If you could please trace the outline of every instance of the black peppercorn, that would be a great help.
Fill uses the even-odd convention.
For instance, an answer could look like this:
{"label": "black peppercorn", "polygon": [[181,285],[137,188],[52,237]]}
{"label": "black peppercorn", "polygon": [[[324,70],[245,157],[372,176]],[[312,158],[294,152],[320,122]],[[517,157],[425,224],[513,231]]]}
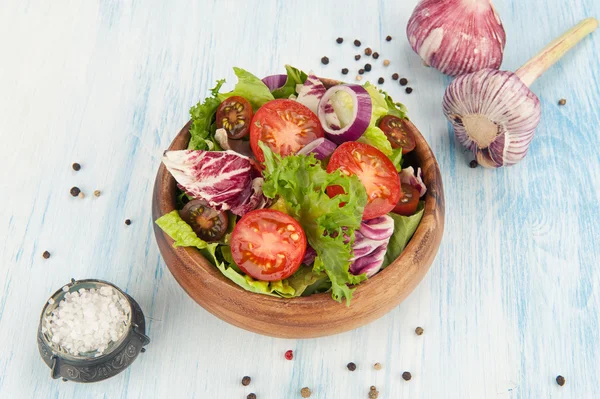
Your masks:
{"label": "black peppercorn", "polygon": [[337,44],[338,43],[339,44],[343,43],[343,38],[339,37],[336,39]]}
{"label": "black peppercorn", "polygon": [[477,168],[478,164],[479,163],[475,160],[471,160],[473,161],[470,161],[469,166],[472,168]]}
{"label": "black peppercorn", "polygon": [[252,393],[251,393],[247,395],[247,399],[255,399],[257,398],[256,394]]}
{"label": "black peppercorn", "polygon": [[384,79],[385,78],[381,77],[378,79],[378,83],[380,84],[383,84],[384,83]]}
{"label": "black peppercorn", "polygon": [[566,99],[560,99],[558,103],[559,105],[564,106],[566,103]]}
{"label": "black peppercorn", "polygon": [[80,194],[81,190],[77,187],[72,187],[70,190],[70,194],[74,197],[76,197]]}
{"label": "black peppercorn", "polygon": [[407,381],[411,380],[412,376],[410,372],[406,371],[404,373],[403,371],[402,378],[406,381]]}
{"label": "black peppercorn", "polygon": [[356,365],[355,363],[351,362],[347,364],[347,366],[348,370],[353,371],[355,371],[357,366]]}
{"label": "black peppercorn", "polygon": [[417,327],[415,330],[416,335],[422,335],[424,331],[422,327]]}
{"label": "black peppercorn", "polygon": [[365,71],[371,71],[372,67],[371,64],[367,63],[364,67]]}
{"label": "black peppercorn", "polygon": [[130,219],[126,219],[125,222],[126,225],[131,225],[131,223],[132,223]]}
{"label": "black peppercorn", "polygon": [[354,56],[355,60],[360,60],[361,59],[361,55],[359,54],[358,54]]}
{"label": "black peppercorn", "polygon": [[327,65],[329,62],[329,58],[325,56],[321,58],[321,60],[322,64]]}
{"label": "black peppercorn", "polygon": [[73,170],[78,171],[81,169],[81,165],[78,163],[73,163],[72,166]]}
{"label": "black peppercorn", "polygon": [[386,42],[387,40],[388,42],[392,40],[392,37],[388,35],[386,38]]}
{"label": "black peppercorn", "polygon": [[407,94],[411,94],[413,90],[411,87],[407,87],[405,90],[405,91]]}
{"label": "black peppercorn", "polygon": [[399,75],[398,73],[394,73],[392,76],[393,81],[394,80],[398,80],[399,76]]}
{"label": "black peppercorn", "polygon": [[368,47],[364,50],[364,54],[368,56],[370,56],[372,53],[372,49]]}
{"label": "black peppercorn", "polygon": [[355,40],[354,41],[354,45],[358,47],[362,46],[361,45],[361,42],[357,39]]}
{"label": "black peppercorn", "polygon": [[559,386],[564,386],[564,385],[566,382],[565,378],[561,375],[560,375],[556,377],[556,381]]}
{"label": "black peppercorn", "polygon": [[378,59],[379,58],[379,54],[378,52],[374,52],[372,55],[372,56],[374,59]]}
{"label": "black peppercorn", "polygon": [[47,251],[44,251],[42,255],[44,259],[46,259],[50,258],[51,254]]}
{"label": "black peppercorn", "polygon": [[247,386],[249,385],[251,381],[251,377],[247,376],[245,376],[243,377],[241,382],[243,386]]}
{"label": "black peppercorn", "polygon": [[364,74],[365,70],[361,68],[361,70],[360,68],[358,72],[360,75]]}
{"label": "black peppercorn", "polygon": [[400,84],[400,85],[404,86],[407,85],[408,81],[406,78],[401,78],[399,82]]}
{"label": "black peppercorn", "polygon": [[345,75],[348,74],[349,70],[347,68],[343,68],[341,71],[341,73]]}

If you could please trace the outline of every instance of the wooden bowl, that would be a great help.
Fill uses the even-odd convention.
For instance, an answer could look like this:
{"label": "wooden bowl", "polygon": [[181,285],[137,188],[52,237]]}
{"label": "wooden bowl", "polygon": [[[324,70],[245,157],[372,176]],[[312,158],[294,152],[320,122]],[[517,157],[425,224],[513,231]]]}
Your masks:
{"label": "wooden bowl", "polygon": [[[438,250],[443,233],[445,207],[442,182],[438,165],[429,145],[415,127],[416,148],[413,152],[414,162],[422,168],[424,182],[427,186],[424,215],[414,235],[401,255],[389,266],[358,286],[354,292],[350,307],[332,300],[330,293],[315,294],[307,297],[283,299],[246,291],[222,275],[220,271],[202,256],[197,249],[184,247],[174,248],[172,239],[155,224],[154,231],[160,251],[169,269],[177,281],[190,296],[205,309],[226,322],[247,330],[269,336],[287,338],[310,338],[331,335],[351,330],[374,321],[394,308],[409,295],[426,274]],[[155,182],[152,207],[153,221],[176,208],[176,181],[161,163]],[[169,150],[187,149],[191,120],[183,128],[170,145]],[[322,79],[327,87],[337,83]]]}

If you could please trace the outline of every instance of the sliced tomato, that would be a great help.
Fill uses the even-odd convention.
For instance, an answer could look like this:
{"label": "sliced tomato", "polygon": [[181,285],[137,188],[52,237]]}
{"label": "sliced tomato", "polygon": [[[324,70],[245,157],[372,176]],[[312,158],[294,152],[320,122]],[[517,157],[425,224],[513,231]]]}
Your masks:
{"label": "sliced tomato", "polygon": [[272,209],[258,209],[250,212],[243,216],[236,225],[233,231],[230,244],[233,260],[245,273],[256,279],[266,281],[272,281],[284,279],[292,275],[300,266],[304,257],[307,245],[306,236],[299,223],[292,217],[282,212]]}
{"label": "sliced tomato", "polygon": [[401,195],[399,200],[396,206],[392,212],[405,216],[409,216],[413,215],[416,211],[419,203],[420,194],[418,190],[414,187],[408,184],[403,183],[401,186]]}
{"label": "sliced tomato", "polygon": [[405,154],[415,149],[416,144],[414,135],[412,131],[412,125],[408,120],[399,118],[392,115],[387,115],[380,120],[379,128],[385,133],[393,148],[402,148],[402,153]]}
{"label": "sliced tomato", "polygon": [[324,137],[324,132],[317,116],[310,109],[296,101],[285,99],[277,99],[269,102],[262,106],[253,117],[250,129],[250,142],[253,153],[260,162],[264,162],[263,152],[257,144],[260,140],[274,152],[284,157],[288,155],[294,154],[306,145],[318,138]]}
{"label": "sliced tomato", "polygon": [[[368,201],[363,214],[363,220],[367,220],[387,214],[396,206],[400,196],[400,180],[395,167],[386,155],[374,147],[367,144],[356,142],[345,142],[334,151],[327,166],[328,173],[338,170],[347,175],[357,175],[367,191]],[[331,198],[344,192],[342,186],[329,186],[326,191]]]}
{"label": "sliced tomato", "polygon": [[228,219],[226,213],[222,211],[218,211],[212,208],[204,200],[196,199],[187,203],[180,212],[181,218],[190,225],[199,238],[210,242],[217,241],[225,235],[228,225]]}
{"label": "sliced tomato", "polygon": [[216,116],[216,122],[217,128],[224,128],[226,131],[229,138],[234,139],[240,139],[248,134],[250,130],[250,124],[252,119],[253,113],[251,105],[245,98],[238,96],[233,96],[224,100],[217,109]]}

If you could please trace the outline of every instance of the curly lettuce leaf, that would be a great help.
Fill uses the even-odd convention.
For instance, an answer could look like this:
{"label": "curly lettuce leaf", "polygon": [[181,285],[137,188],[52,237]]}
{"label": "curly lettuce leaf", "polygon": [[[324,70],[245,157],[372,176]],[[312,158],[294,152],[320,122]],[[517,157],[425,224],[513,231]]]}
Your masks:
{"label": "curly lettuce leaf", "polygon": [[[350,260],[352,255],[351,246],[354,240],[354,231],[360,227],[363,211],[367,201],[365,188],[356,176],[344,176],[339,171],[329,174],[321,167],[321,163],[312,156],[297,155],[281,158],[261,142],[259,144],[265,154],[265,164],[263,194],[271,199],[278,195],[285,200],[288,213],[298,220],[306,234],[309,244],[318,252],[312,270],[317,273],[325,272],[332,283],[332,297],[340,303],[344,298],[349,306],[353,290],[347,285],[356,284],[366,279],[365,275],[355,276],[349,273]],[[326,187],[339,184],[346,193],[331,198],[326,194]],[[341,202],[345,205],[340,207]]]}
{"label": "curly lettuce leaf", "polygon": [[307,74],[300,70],[296,68],[289,65],[285,65],[286,70],[287,74],[287,79],[285,84],[280,88],[273,90],[272,94],[275,99],[283,98],[287,99],[292,95],[296,94],[296,85],[301,84],[305,82],[307,78]]}
{"label": "curly lettuce leaf", "polygon": [[218,93],[217,97],[221,102],[232,96],[241,96],[250,102],[254,110],[256,110],[269,101],[273,100],[274,98],[269,89],[259,78],[242,68],[234,67],[234,72],[238,78],[238,82],[233,91],[226,93]]}
{"label": "curly lettuce leaf", "polygon": [[387,251],[382,265],[382,269],[390,265],[403,251],[415,232],[420,222],[424,212],[424,202],[420,201],[416,214],[409,216],[404,216],[393,213],[387,214],[394,219],[394,232],[389,241]]}
{"label": "curly lettuce leaf", "polygon": [[190,132],[191,138],[187,149],[196,150],[221,150],[220,146],[213,140],[216,125],[213,121],[216,111],[222,101],[217,98],[219,90],[226,80],[217,80],[216,86],[211,91],[211,96],[194,106],[190,110],[190,115],[192,120],[192,124],[190,128]]}
{"label": "curly lettuce leaf", "polygon": [[372,113],[370,122],[370,126],[375,126],[378,120],[382,117],[388,114],[388,105],[385,97],[382,93],[384,91],[379,90],[368,82],[363,85],[363,86],[369,94],[371,98],[372,106]]}
{"label": "curly lettuce leaf", "polygon": [[388,108],[388,114],[393,115],[402,119],[408,119],[407,114],[407,110],[405,106],[401,103],[393,101],[392,97],[382,90],[381,92],[385,98],[386,103]]}
{"label": "curly lettuce leaf", "polygon": [[363,143],[368,144],[378,149],[383,153],[389,157],[393,154],[393,150],[391,144],[388,139],[384,132],[378,127],[373,125],[369,125],[361,137],[356,141]]}

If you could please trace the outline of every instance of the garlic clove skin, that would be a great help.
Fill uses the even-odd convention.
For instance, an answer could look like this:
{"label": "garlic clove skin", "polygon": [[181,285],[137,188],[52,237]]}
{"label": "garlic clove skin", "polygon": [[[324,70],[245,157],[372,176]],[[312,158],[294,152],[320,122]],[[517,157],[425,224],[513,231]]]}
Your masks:
{"label": "garlic clove skin", "polygon": [[491,168],[513,165],[524,158],[541,117],[541,106],[538,97],[512,72],[486,69],[460,76],[449,85],[443,98],[443,112],[453,126],[456,137],[463,145],[474,153],[480,165]]}
{"label": "garlic clove skin", "polygon": [[447,75],[456,76],[488,68],[498,69],[502,62],[504,49],[506,42],[506,34],[500,19],[490,0],[422,0],[414,10],[407,27],[407,34],[411,47],[423,60],[425,64],[435,68]]}

